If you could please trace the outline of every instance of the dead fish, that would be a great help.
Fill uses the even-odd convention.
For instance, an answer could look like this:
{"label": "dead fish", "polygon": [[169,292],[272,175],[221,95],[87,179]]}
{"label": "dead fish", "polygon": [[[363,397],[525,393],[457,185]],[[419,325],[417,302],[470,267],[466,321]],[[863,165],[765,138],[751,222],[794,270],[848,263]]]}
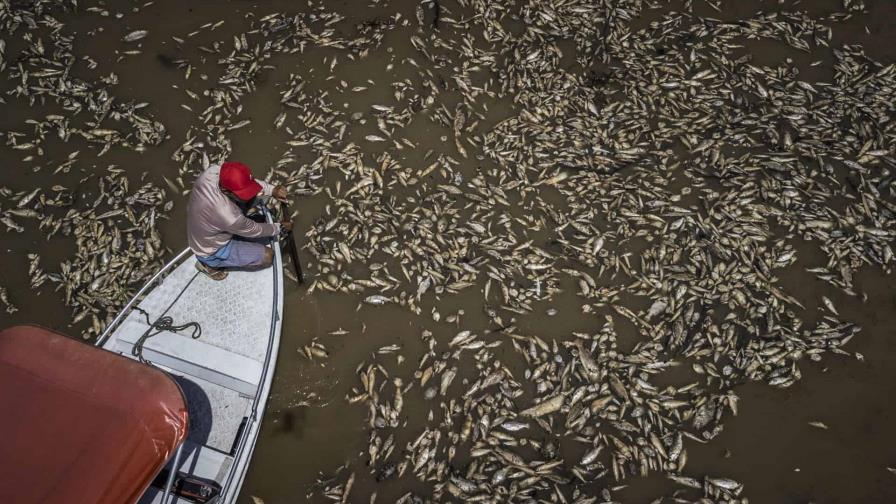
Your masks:
{"label": "dead fish", "polygon": [[564,399],[564,395],[556,395],[520,412],[520,416],[527,416],[535,418],[553,413],[559,410],[563,404]]}
{"label": "dead fish", "polygon": [[583,466],[587,465],[591,463],[596,459],[600,452],[602,448],[601,446],[598,446],[585,453],[579,463],[579,465],[583,465]]}
{"label": "dead fish", "polygon": [[512,432],[520,431],[520,430],[528,428],[529,424],[524,422],[510,421],[506,421],[501,424],[500,427],[505,430]]}
{"label": "dead fish", "polygon": [[142,39],[148,35],[148,31],[144,30],[136,30],[131,32],[124,36],[122,40],[126,42],[133,42]]}
{"label": "dead fish", "polygon": [[663,313],[666,309],[668,305],[664,300],[660,299],[654,301],[652,305],[648,308],[647,318],[651,319]]}
{"label": "dead fish", "polygon": [[835,315],[839,316],[839,314],[831,300],[825,296],[822,296],[822,301],[824,305],[829,311]]}
{"label": "dead fish", "polygon": [[390,298],[380,295],[371,295],[364,299],[365,303],[378,306],[383,305],[392,301]]}

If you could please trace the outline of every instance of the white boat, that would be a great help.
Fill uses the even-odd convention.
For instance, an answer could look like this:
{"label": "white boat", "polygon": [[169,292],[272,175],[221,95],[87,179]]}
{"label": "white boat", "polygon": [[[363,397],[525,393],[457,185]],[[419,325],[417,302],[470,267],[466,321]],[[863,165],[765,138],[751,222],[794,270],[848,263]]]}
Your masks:
{"label": "white boat", "polygon": [[[236,501],[253,453],[272,381],[280,341],[283,301],[282,257],[275,241],[273,267],[256,271],[230,271],[225,280],[215,282],[195,268],[196,258],[188,249],[182,252],[151,278],[98,339],[97,346],[131,359],[141,358],[170,375],[181,386],[189,414],[189,430],[186,440],[168,462],[167,467],[137,502],[155,504],[209,502],[228,504]],[[194,322],[202,329],[197,339],[192,337],[195,325],[178,330],[159,330],[149,325],[169,316],[172,327]],[[192,492],[208,494],[203,498],[187,496]]]}

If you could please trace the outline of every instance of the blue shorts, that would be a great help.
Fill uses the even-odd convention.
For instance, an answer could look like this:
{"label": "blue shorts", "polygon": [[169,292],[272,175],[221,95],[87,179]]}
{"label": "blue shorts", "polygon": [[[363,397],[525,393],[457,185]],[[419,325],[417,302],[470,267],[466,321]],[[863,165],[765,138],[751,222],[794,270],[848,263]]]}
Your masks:
{"label": "blue shorts", "polygon": [[234,238],[215,252],[215,254],[205,257],[197,255],[197,259],[204,264],[213,268],[248,268],[260,266],[264,258],[266,246],[262,243],[238,238]]}

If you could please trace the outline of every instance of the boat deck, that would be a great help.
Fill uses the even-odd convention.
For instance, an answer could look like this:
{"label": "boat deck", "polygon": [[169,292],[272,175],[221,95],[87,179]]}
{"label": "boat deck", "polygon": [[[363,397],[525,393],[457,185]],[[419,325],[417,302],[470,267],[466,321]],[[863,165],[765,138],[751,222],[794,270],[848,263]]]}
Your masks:
{"label": "boat deck", "polygon": [[235,436],[244,417],[248,415],[253,401],[234,391],[194,377],[180,376],[172,373],[184,393],[189,412],[190,424],[188,440],[197,444],[209,447],[224,453],[230,453]]}
{"label": "boat deck", "polygon": [[[192,321],[198,322],[202,328],[201,341],[225,350],[262,362],[266,358],[267,344],[259,344],[259,339],[267,340],[271,320],[273,279],[269,272],[230,271],[226,279],[222,281],[214,281],[195,269],[196,258],[191,257],[186,260],[140,303],[139,307],[149,313],[151,320],[163,315],[170,315],[176,325]],[[132,312],[126,320],[145,322],[144,317],[138,312]]]}
{"label": "boat deck", "polygon": [[[274,277],[269,269],[255,272],[231,270],[224,281],[214,281],[195,269],[196,258],[191,255],[178,265],[138,303],[138,307],[149,314],[149,322],[170,315],[174,326],[196,321],[202,329],[198,339],[191,338],[192,329],[188,328],[177,332],[165,331],[144,340],[142,354],[145,359],[170,373],[182,388],[189,409],[190,429],[179,469],[182,473],[222,482],[235,461],[230,455],[245,418],[250,415],[258,392],[268,351],[275,303]],[[135,345],[150,327],[145,316],[137,310],[132,310],[102,346],[130,358]],[[161,494],[151,487],[140,503],[159,502]]]}

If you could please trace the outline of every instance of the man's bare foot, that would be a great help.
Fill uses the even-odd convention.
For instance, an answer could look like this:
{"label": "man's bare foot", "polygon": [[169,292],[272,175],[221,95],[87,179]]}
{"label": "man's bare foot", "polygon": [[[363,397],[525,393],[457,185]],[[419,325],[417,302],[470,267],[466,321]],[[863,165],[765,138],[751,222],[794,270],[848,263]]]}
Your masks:
{"label": "man's bare foot", "polygon": [[197,260],[196,265],[197,270],[203,273],[213,280],[219,281],[224,279],[228,276],[228,272],[222,269],[213,268]]}

